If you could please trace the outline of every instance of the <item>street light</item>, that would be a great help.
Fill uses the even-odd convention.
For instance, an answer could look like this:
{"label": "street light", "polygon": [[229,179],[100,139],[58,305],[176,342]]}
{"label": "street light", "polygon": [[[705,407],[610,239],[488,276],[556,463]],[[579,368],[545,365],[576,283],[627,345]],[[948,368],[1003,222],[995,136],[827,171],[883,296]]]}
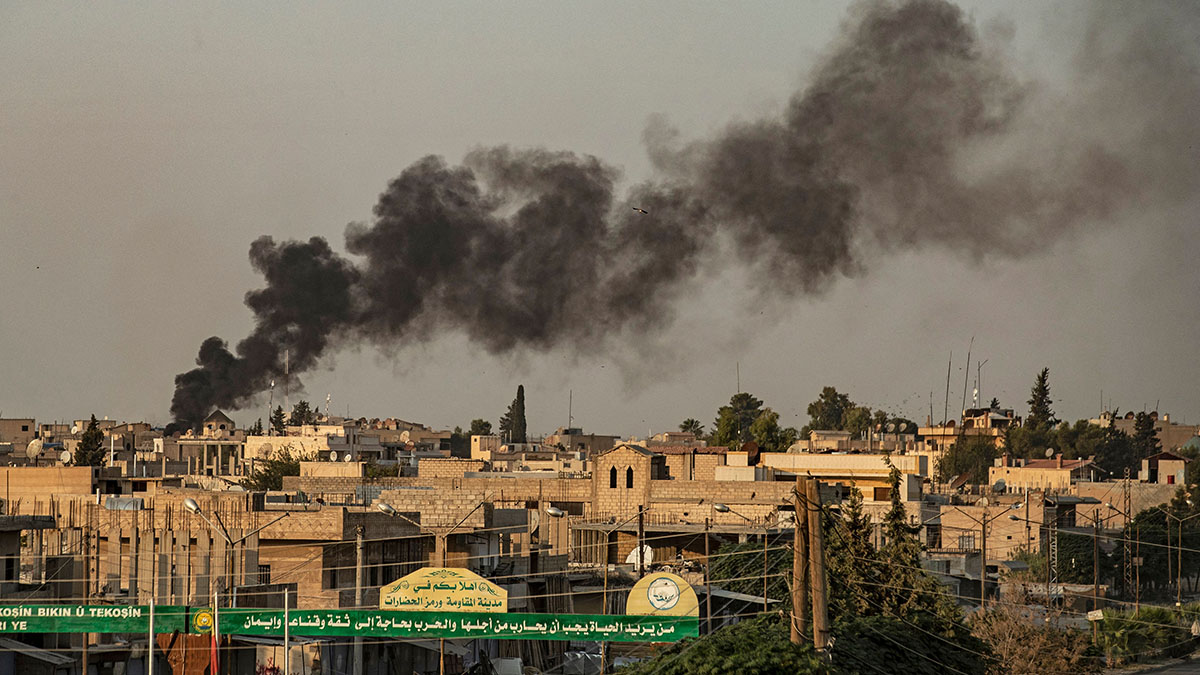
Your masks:
{"label": "street light", "polygon": [[[233,549],[248,538],[285,518],[290,516],[290,512],[286,511],[276,518],[235,540],[230,536],[221,519],[218,512],[214,511],[213,515],[216,518],[220,533],[228,545],[226,559],[226,575],[230,575],[233,559]],[[212,585],[213,607],[213,638],[219,648],[220,642],[218,596],[217,585],[214,581]],[[187,511],[198,516],[208,524],[211,530],[215,528],[214,523],[208,519],[195,499],[189,497],[184,500],[183,505]],[[290,656],[286,639],[284,640],[284,669],[286,673],[290,666]],[[235,585],[231,605],[236,607],[236,587]],[[212,667],[215,672],[218,667],[218,663],[213,663]],[[231,585],[226,580],[226,586]],[[285,592],[285,606],[287,597]]]}
{"label": "street light", "polygon": [[[764,530],[763,535],[763,610],[764,613],[768,611],[768,531],[770,526],[769,522],[764,522],[762,526]],[[722,503],[716,503],[712,505],[714,510],[721,513],[731,513],[756,526],[754,520]]]}
{"label": "street light", "polygon": [[[441,565],[444,569],[447,564],[448,547],[447,542],[448,536],[452,533],[480,508],[489,502],[492,495],[488,494],[449,529],[441,528],[436,529],[424,526],[402,514],[389,504],[382,502],[377,503],[378,510],[390,517],[399,518],[413,525],[419,529],[434,536],[441,551]],[[444,675],[445,671],[444,646],[445,639],[441,638],[439,642],[439,673]]]}
{"label": "street light", "polygon": [[[1182,549],[1183,523],[1196,517],[1200,517],[1200,513],[1181,518],[1158,506],[1153,507],[1160,511],[1168,518],[1177,521],[1179,536],[1177,542],[1176,582],[1177,590],[1176,608],[1182,607],[1181,599],[1182,559]],[[1170,547],[1169,536],[1169,521],[1167,530],[1168,548],[1168,565],[1170,560],[1169,551]]]}
{"label": "street light", "polygon": [[[607,616],[608,610],[608,566],[609,562],[608,555],[609,551],[608,540],[612,533],[641,515],[647,510],[639,506],[639,511],[603,532],[603,548],[602,575],[603,579],[602,592],[602,614]],[[549,515],[556,518],[561,518],[567,515],[564,510],[549,505],[544,511]],[[601,640],[601,673],[605,673],[607,665],[606,641]],[[639,548],[643,545],[640,538],[637,543],[640,557],[642,554]]]}

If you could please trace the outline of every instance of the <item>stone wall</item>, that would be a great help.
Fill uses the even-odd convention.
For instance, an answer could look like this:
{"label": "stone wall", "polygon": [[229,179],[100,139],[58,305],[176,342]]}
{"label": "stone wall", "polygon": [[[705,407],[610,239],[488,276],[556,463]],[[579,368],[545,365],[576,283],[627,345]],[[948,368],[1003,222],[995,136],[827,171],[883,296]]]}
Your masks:
{"label": "stone wall", "polygon": [[485,471],[487,464],[481,459],[453,458],[420,458],[417,465],[418,478],[462,478],[466,472],[476,472]]}

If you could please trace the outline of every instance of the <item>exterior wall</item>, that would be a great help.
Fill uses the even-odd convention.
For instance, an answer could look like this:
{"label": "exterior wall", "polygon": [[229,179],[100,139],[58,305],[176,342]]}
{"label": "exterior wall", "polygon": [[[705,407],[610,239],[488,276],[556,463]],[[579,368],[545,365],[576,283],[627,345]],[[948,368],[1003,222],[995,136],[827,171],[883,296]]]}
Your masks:
{"label": "exterior wall", "polygon": [[1005,467],[994,467],[989,467],[989,484],[994,485],[1000,478],[1005,481],[1007,490],[1011,492],[1030,490],[1040,491],[1044,490],[1062,493],[1069,491],[1072,484],[1072,470],[1067,468],[1042,468],[1011,466]]}
{"label": "exterior wall", "polygon": [[628,514],[636,512],[639,506],[650,503],[650,485],[653,475],[654,456],[642,449],[634,449],[635,446],[622,445],[595,458],[592,479],[593,492],[590,506],[595,512],[609,514]]}
{"label": "exterior wall", "polygon": [[[1123,500],[1124,481],[1113,482],[1078,482],[1074,487],[1074,493],[1081,497],[1092,497],[1098,500],[1100,504],[1080,504],[1075,507],[1077,514],[1087,517],[1078,522],[1089,522],[1098,511],[1101,518],[1105,518],[1106,528],[1124,528],[1126,519],[1123,514],[1107,507],[1107,503],[1113,504],[1117,509],[1124,510]],[[1132,480],[1129,485],[1130,491],[1131,511],[1134,515],[1146,509],[1164,505],[1171,500],[1181,486],[1156,483],[1142,483]]]}
{"label": "exterior wall", "polygon": [[21,452],[33,440],[37,431],[37,426],[33,418],[11,418],[7,419],[0,419],[0,443],[12,443],[16,451]]}
{"label": "exterior wall", "polygon": [[320,461],[306,461],[300,463],[300,475],[310,477],[346,477],[358,479],[364,475],[365,462],[342,462]]}
{"label": "exterior wall", "polygon": [[421,458],[417,464],[418,478],[462,478],[466,472],[478,472],[486,469],[486,462],[478,459],[450,458]]}
{"label": "exterior wall", "polygon": [[501,439],[499,435],[473,435],[471,438],[471,459],[488,460],[492,459],[492,454],[498,452],[501,445]]}
{"label": "exterior wall", "polygon": [[[1010,501],[985,507],[973,505],[942,508],[940,518],[942,549],[980,549],[980,520],[987,519],[987,560],[1008,560],[1020,549],[1028,546],[1033,550],[1039,550],[1042,538],[1042,523],[1046,522],[1046,510],[1040,497],[1029,501],[1027,511],[1024,502]],[[1021,508],[1012,511],[1011,504],[1021,503]],[[1008,516],[1016,516],[1019,520],[1014,521]]]}
{"label": "exterior wall", "polygon": [[683,453],[666,455],[665,460],[669,476],[676,480],[714,480],[716,468],[723,465],[723,456],[718,454],[698,454]]}
{"label": "exterior wall", "polygon": [[26,510],[26,505],[38,500],[46,501],[53,498],[74,495],[91,495],[95,484],[93,476],[95,470],[91,467],[78,467],[54,466],[52,467],[0,467],[0,494],[10,506],[9,514],[22,513],[33,513]]}
{"label": "exterior wall", "polygon": [[[887,456],[880,454],[847,454],[763,453],[760,458],[760,464],[782,471],[804,473],[823,480],[836,480],[877,479],[887,476],[890,470],[886,462]],[[902,473],[924,476],[931,474],[927,455],[890,455],[891,461]]]}

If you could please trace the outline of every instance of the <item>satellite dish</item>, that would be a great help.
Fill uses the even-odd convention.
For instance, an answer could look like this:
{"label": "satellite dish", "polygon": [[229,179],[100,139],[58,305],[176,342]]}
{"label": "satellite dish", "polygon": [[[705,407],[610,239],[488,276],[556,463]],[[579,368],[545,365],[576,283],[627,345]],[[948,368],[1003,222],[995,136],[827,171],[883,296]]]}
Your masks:
{"label": "satellite dish", "polygon": [[653,553],[651,547],[647,545],[643,545],[633,549],[626,558],[625,563],[636,565],[638,564],[638,551],[641,550],[643,559],[642,566],[649,566],[653,561]]}
{"label": "satellite dish", "polygon": [[1006,487],[1006,483],[1004,479],[998,479],[992,487],[993,491],[999,493],[1004,492]]}
{"label": "satellite dish", "polygon": [[345,462],[350,462],[354,459],[353,458],[351,453],[348,452],[344,454],[343,460]]}
{"label": "satellite dish", "polygon": [[67,464],[71,463],[72,459],[72,454],[69,450],[64,450],[59,454],[59,459],[62,464]]}
{"label": "satellite dish", "polygon": [[80,433],[80,427],[77,425],[73,425],[70,430],[72,435]]}
{"label": "satellite dish", "polygon": [[896,427],[895,423],[888,423],[886,427],[887,431],[890,433],[895,431]]}
{"label": "satellite dish", "polygon": [[338,461],[338,454],[335,449],[329,452],[329,459],[334,462]]}
{"label": "satellite dish", "polygon": [[908,423],[902,423],[904,422],[898,424],[898,431],[902,433],[905,432],[908,428]]}
{"label": "satellite dish", "polygon": [[530,511],[529,520],[529,528],[531,533],[537,533],[540,525],[541,513],[537,508]]}
{"label": "satellite dish", "polygon": [[1047,448],[1045,452],[1045,457],[1048,458],[1053,458],[1055,451],[1053,448]]}
{"label": "satellite dish", "polygon": [[400,433],[399,438],[401,442],[406,444],[410,442],[410,432],[407,430],[405,430]]}
{"label": "satellite dish", "polygon": [[29,442],[26,449],[26,456],[31,459],[35,459],[40,453],[43,447],[43,442],[39,439],[34,439]]}

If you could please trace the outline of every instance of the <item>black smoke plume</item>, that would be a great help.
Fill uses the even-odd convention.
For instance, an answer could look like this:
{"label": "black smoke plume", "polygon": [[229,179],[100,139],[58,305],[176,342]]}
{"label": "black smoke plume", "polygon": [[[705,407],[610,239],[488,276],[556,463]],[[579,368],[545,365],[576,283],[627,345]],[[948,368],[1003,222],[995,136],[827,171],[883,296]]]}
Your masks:
{"label": "black smoke plume", "polygon": [[[1088,109],[1040,105],[1035,86],[1022,82],[956,6],[940,0],[859,4],[805,88],[795,93],[780,115],[731,124],[712,139],[686,142],[663,121],[650,124],[645,139],[658,176],[616,197],[617,170],[594,157],[539,149],[481,148],[455,166],[433,155],[408,166],[381,194],[371,223],[349,225],[345,237],[349,259],[338,255],[322,238],[278,243],[265,236],[251,245],[250,260],[267,285],[245,296],[257,326],[232,352],[216,336],[203,342],[195,369],[177,376],[171,413],[182,423],[198,423],[214,406],[242,408],[283,374],[283,350],[289,351],[292,376],[314,366],[330,346],[349,339],[394,346],[459,330],[492,353],[555,348],[596,349],[612,334],[649,332],[671,322],[673,301],[697,277],[705,253],[728,245],[766,294],[810,295],[865,267],[863,252],[937,246],[975,257],[1026,255],[1089,223],[1102,221],[1140,195],[1158,163],[1131,162],[1129,148],[1086,126]],[[1179,112],[1148,120],[1150,134],[1194,109],[1195,81],[1174,97]],[[1090,60],[1080,76],[1118,88],[1124,67],[1105,71]],[[1144,90],[1154,78],[1141,71],[1131,81]],[[1156,74],[1176,82],[1187,70]],[[1108,63],[1122,63],[1109,42]]]}

